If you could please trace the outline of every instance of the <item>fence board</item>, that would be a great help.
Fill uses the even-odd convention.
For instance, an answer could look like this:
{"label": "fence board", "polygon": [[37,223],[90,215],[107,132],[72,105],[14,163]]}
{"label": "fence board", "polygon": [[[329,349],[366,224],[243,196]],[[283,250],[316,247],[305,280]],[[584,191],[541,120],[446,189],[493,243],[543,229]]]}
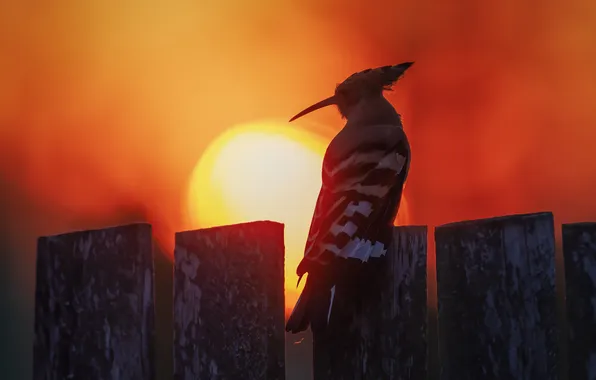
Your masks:
{"label": "fence board", "polygon": [[513,379],[535,379],[548,380],[557,378],[557,367],[554,224],[552,213],[537,213],[455,223],[438,227],[435,234],[436,240],[438,287],[439,348],[442,380]]}
{"label": "fence board", "polygon": [[596,245],[596,223],[577,223],[573,224],[564,224],[562,228],[563,238],[563,250],[565,267],[567,315],[569,327],[568,341],[569,379],[578,380],[596,380]]}
{"label": "fence board", "polygon": [[175,379],[193,380],[202,379],[285,380],[284,353],[284,245],[282,224],[271,222],[256,222],[229,226],[176,233],[174,288],[174,365]]}
{"label": "fence board", "polygon": [[154,315],[153,292],[153,266],[151,226],[146,224],[136,224],[99,230],[77,232],[49,237],[42,237],[38,241],[35,312],[34,380],[90,379],[129,379],[154,380],[153,357]]}
{"label": "fence board", "polygon": [[[427,298],[426,277],[427,255],[427,226],[407,226],[395,228],[394,237],[395,245],[381,261],[367,269],[368,273],[364,278],[377,278],[378,282],[371,284],[358,284],[359,290],[370,293],[364,298],[369,301],[365,303],[355,317],[336,322],[332,312],[331,321],[336,327],[322,336],[314,336],[314,380],[330,379],[369,380],[385,379],[390,380],[427,379],[427,345],[426,340],[427,318]],[[343,295],[345,291],[337,285],[334,309],[341,308],[341,302],[352,297]]]}

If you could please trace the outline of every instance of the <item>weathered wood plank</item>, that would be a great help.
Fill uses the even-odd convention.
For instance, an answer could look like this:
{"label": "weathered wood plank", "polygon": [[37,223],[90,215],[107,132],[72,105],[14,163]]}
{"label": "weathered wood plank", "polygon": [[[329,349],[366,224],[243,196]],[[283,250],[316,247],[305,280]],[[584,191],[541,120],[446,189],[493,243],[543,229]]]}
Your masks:
{"label": "weathered wood plank", "polygon": [[152,232],[149,224],[135,224],[99,230],[77,232],[49,237],[42,237],[38,241],[35,315],[34,380],[94,379],[129,379],[154,380],[153,348],[154,325]]}
{"label": "weathered wood plank", "polygon": [[596,223],[578,223],[574,224],[564,224],[562,228],[565,271],[567,316],[569,327],[568,341],[569,379],[578,380],[596,380],[596,245]]}
{"label": "weathered wood plank", "polygon": [[536,213],[454,223],[438,227],[435,232],[437,259],[438,292],[439,347],[442,380],[513,379],[535,379],[548,380],[557,378],[557,367],[554,224],[552,213]]}
{"label": "weathered wood plank", "polygon": [[174,288],[174,366],[175,378],[184,380],[205,379],[285,380],[284,353],[284,228],[282,224],[271,222],[256,222],[176,233]]}
{"label": "weathered wood plank", "polygon": [[[376,282],[359,283],[357,286],[363,295],[364,303],[350,316],[350,310],[340,303],[353,297],[343,295],[352,291],[336,286],[336,300],[330,323],[334,328],[323,336],[314,336],[314,380],[321,380],[361,380],[368,379],[372,380],[385,379],[390,380],[427,379],[427,344],[426,340],[427,318],[427,279],[426,275],[427,257],[427,226],[406,226],[394,228],[394,246],[383,259],[368,267],[364,279],[376,279]],[[341,310],[341,320],[335,319],[335,310]]]}

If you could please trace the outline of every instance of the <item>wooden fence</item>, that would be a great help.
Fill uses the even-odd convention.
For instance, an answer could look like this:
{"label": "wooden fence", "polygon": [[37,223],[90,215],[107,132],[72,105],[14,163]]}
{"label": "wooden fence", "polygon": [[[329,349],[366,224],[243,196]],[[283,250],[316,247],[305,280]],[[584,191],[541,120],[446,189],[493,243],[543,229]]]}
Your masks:
{"label": "wooden fence", "polygon": [[[536,213],[454,223],[435,228],[437,270],[440,380],[515,379],[559,379],[558,329],[556,317],[554,220],[552,213]],[[38,247],[35,316],[34,379],[125,379],[152,380],[156,377],[154,289],[154,265],[151,225],[138,224],[39,238]],[[275,222],[257,222],[176,233],[173,296],[173,379],[285,379],[284,346],[284,254],[283,225]],[[360,288],[371,295],[353,319],[338,321],[328,336],[314,336],[314,379],[378,379],[411,380],[428,378],[428,346],[427,327],[427,227],[407,226],[395,228],[395,247],[379,265],[367,268],[372,274]],[[569,380],[596,380],[596,222],[562,225],[568,330]],[[343,289],[339,286],[336,297],[340,300]]]}

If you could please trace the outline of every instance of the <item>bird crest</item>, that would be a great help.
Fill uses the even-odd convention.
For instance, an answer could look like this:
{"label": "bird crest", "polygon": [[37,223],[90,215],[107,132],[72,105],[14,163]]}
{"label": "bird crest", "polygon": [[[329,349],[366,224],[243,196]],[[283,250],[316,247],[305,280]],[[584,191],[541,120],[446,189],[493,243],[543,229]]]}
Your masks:
{"label": "bird crest", "polygon": [[290,122],[316,110],[331,105],[336,105],[341,106],[347,103],[353,103],[366,94],[371,94],[380,93],[386,90],[391,90],[394,83],[398,81],[404,73],[414,62],[405,62],[397,65],[384,66],[372,69],[371,68],[352,74],[341,83],[336,86],[334,95],[308,107],[290,119]]}
{"label": "bird crest", "polygon": [[384,66],[372,69],[371,68],[352,74],[341,83],[337,85],[335,92],[337,93],[348,92],[358,92],[364,89],[369,89],[373,91],[391,90],[394,83],[404,74],[405,70],[411,66],[414,62],[408,62],[397,65]]}

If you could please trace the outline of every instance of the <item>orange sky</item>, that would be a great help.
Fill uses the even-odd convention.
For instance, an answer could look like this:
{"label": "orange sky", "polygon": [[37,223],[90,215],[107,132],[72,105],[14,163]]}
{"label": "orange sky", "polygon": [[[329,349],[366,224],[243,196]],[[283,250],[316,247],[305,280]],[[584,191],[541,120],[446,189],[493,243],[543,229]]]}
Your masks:
{"label": "orange sky", "polygon": [[[261,120],[285,120],[305,106],[330,94],[335,84],[353,72],[369,67],[411,60],[417,61],[389,98],[402,114],[412,144],[413,158],[407,193],[413,223],[434,225],[460,219],[548,209],[555,211],[559,221],[596,220],[596,164],[592,146],[596,138],[596,4],[588,0],[549,1],[536,5],[507,0],[488,8],[472,0],[447,3],[378,1],[369,2],[274,0],[196,1],[55,1],[49,2],[0,2],[0,179],[8,198],[3,228],[14,246],[22,248],[23,254],[10,258],[18,277],[32,290],[35,236],[118,223],[133,218],[148,219],[161,241],[170,246],[174,231],[181,229],[181,210],[189,174],[209,142],[232,125]],[[326,139],[343,124],[336,111],[329,109],[308,116],[310,122],[326,126],[320,131]]]}

